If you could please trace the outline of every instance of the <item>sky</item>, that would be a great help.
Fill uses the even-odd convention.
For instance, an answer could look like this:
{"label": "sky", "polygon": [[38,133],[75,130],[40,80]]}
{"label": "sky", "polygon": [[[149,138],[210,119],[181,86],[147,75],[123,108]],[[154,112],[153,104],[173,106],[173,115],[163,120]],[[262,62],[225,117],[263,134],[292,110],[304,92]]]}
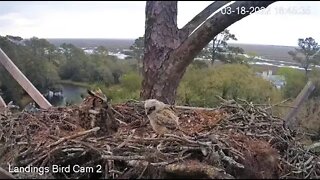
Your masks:
{"label": "sky", "polygon": [[[143,35],[145,26],[145,1],[41,1],[0,1],[0,36],[10,35],[19,36],[23,38],[37,37],[40,38],[101,38],[124,39],[134,39]],[[292,2],[280,1],[272,4],[265,10],[250,15],[228,27],[231,33],[235,34],[238,40],[237,43],[279,45],[296,46],[299,38],[312,37],[320,43],[320,2],[296,1]],[[213,1],[178,1],[178,27],[181,28],[196,15]]]}

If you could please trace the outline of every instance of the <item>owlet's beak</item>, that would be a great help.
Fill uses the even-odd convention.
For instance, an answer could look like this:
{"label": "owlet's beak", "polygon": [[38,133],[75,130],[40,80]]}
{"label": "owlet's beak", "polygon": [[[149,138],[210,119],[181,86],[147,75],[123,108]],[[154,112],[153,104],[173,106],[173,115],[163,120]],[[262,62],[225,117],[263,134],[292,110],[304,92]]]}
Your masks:
{"label": "owlet's beak", "polygon": [[108,103],[106,101],[103,105],[103,108],[108,109],[109,107]]}

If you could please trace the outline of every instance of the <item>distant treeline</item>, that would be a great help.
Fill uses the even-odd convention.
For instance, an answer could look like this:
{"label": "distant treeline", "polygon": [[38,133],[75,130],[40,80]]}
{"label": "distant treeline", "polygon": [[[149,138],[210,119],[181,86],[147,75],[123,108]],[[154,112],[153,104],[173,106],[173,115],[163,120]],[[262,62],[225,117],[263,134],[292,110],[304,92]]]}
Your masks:
{"label": "distant treeline", "polygon": [[47,42],[48,41],[56,46],[59,46],[63,44],[64,43],[68,44],[72,44],[77,47],[82,48],[91,48],[101,46],[103,46],[110,50],[119,49],[127,49],[134,43],[134,39],[79,39],[71,39],[63,38],[55,39],[47,38]]}
{"label": "distant treeline", "polygon": [[[108,49],[103,46],[99,46],[94,50],[93,54],[85,54],[83,50],[72,44],[68,44],[64,43],[59,46],[54,45],[47,40],[34,37],[30,39],[24,39],[20,37],[10,36],[0,36],[0,47],[34,85],[41,93],[45,93],[49,90],[56,91],[60,89],[59,84],[60,80],[75,82],[85,83],[92,86],[96,85],[100,85],[104,87],[120,83],[120,79],[124,72],[129,72],[137,69],[135,61],[133,60],[128,61],[124,60],[120,60],[113,56],[108,56]],[[0,66],[0,92],[5,100],[6,102],[13,101],[18,104],[23,104],[24,98],[26,94],[20,86],[2,66]]]}
{"label": "distant treeline", "polygon": [[237,46],[243,49],[247,54],[249,53],[253,53],[257,55],[257,56],[261,56],[267,59],[270,59],[282,61],[286,61],[293,62],[292,57],[287,53],[290,51],[296,50],[294,49],[297,47],[292,46],[288,46],[270,45],[266,45],[248,44],[234,44],[230,43],[230,45]]}

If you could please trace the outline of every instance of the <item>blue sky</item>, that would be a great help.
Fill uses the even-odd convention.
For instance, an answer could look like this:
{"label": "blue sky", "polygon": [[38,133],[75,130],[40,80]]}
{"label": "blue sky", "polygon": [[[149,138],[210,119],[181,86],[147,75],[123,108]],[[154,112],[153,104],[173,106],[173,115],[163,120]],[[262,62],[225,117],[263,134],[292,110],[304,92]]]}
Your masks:
{"label": "blue sky", "polygon": [[[0,35],[14,35],[29,38],[35,36],[41,38],[121,38],[125,39],[129,38],[133,39],[143,35],[145,22],[145,1],[139,1],[134,2],[122,1],[115,2],[109,1],[61,1],[0,1]],[[228,28],[231,32],[235,34],[239,43],[263,44],[282,45],[297,45],[297,38],[313,37],[320,43],[320,27],[319,23],[320,17],[320,2],[305,2],[301,1],[289,2],[281,1],[270,5],[266,11],[248,16],[234,24]],[[198,12],[214,1],[178,1],[178,26],[181,27],[194,17]],[[282,14],[278,9],[282,9]]]}

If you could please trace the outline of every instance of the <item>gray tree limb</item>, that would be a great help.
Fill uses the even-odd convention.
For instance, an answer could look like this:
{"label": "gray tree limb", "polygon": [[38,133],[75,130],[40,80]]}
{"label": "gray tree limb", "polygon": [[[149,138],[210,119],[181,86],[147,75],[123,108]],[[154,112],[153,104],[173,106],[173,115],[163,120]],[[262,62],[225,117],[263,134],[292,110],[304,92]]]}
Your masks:
{"label": "gray tree limb", "polygon": [[182,28],[181,27],[181,31],[186,35],[185,39],[186,38],[202,23],[212,14],[217,11],[217,10],[225,5],[232,1],[215,1],[209,5],[203,10],[198,14]]}
{"label": "gray tree limb", "polygon": [[248,11],[250,7],[263,7],[267,8],[268,6],[277,1],[236,1],[236,2],[226,7],[230,8],[235,12],[230,14],[222,14],[222,12],[218,12],[208,19],[193,33],[171,54],[172,60],[174,64],[172,67],[177,71],[184,71],[185,69],[192,61],[196,56],[212,39],[214,37],[228,27],[234,23],[251,14],[250,13],[238,14],[236,9],[237,7],[244,8]]}

